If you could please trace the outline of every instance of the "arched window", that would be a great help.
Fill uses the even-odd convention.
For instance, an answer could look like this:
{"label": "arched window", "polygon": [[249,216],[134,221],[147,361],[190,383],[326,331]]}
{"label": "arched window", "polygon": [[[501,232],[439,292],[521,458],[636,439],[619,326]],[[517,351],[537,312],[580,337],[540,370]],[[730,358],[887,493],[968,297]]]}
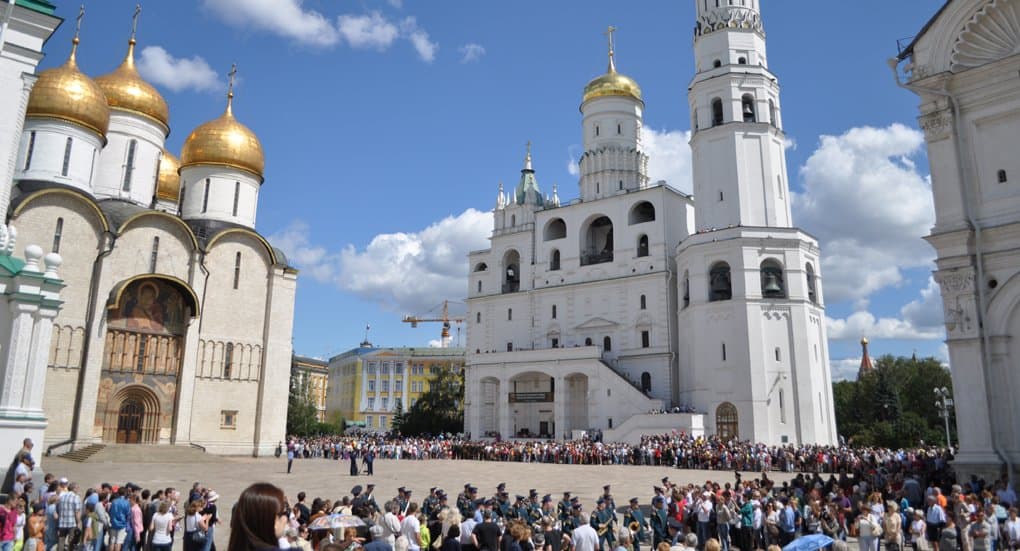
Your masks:
{"label": "arched window", "polygon": [[581,253],[581,266],[613,261],[614,250],[613,235],[613,224],[607,216],[599,216],[588,224],[584,233],[584,241]]}
{"label": "arched window", "polygon": [[552,320],[557,318],[557,307],[555,304],[551,306],[551,316]]}
{"label": "arched window", "polygon": [[713,61],[713,68],[718,68],[722,66],[721,60],[717,59]]}
{"label": "arched window", "polygon": [[544,241],[548,241],[558,239],[565,238],[567,233],[566,225],[562,218],[557,218],[550,220],[546,225],[543,234]]}
{"label": "arched window", "polygon": [[774,259],[767,259],[760,265],[761,287],[762,295],[766,298],[786,298],[786,289],[782,266]]}
{"label": "arched window", "polygon": [[480,323],[481,321],[481,314],[480,312],[476,312],[476,323]]}
{"label": "arched window", "polygon": [[610,352],[612,349],[612,344],[610,336],[605,336],[603,340],[603,348],[605,352]]}
{"label": "arched window", "polygon": [[550,254],[549,269],[551,271],[555,271],[560,269],[560,253],[558,249],[553,249]]}
{"label": "arched window", "polygon": [[31,130],[23,170],[29,170],[31,166],[32,156],[33,158],[36,136],[36,132]]}
{"label": "arched window", "polygon": [[516,217],[515,215],[511,215],[511,227],[514,227],[516,224]]}
{"label": "arched window", "polygon": [[747,60],[746,57],[739,57],[738,60],[738,64],[741,65],[745,65],[747,64]]}
{"label": "arched window", "polygon": [[520,258],[519,253],[515,250],[510,250],[504,255],[503,264],[503,272],[504,278],[502,292],[505,293],[518,292],[520,288]]}
{"label": "arched window", "polygon": [[709,293],[709,302],[727,300],[732,299],[732,285],[729,265],[725,262],[718,262],[711,267],[709,275],[710,286]]}
{"label": "arched window", "polygon": [[137,143],[137,140],[133,139],[129,141],[123,181],[122,186],[122,191],[130,191],[131,187],[131,181],[133,173]]}
{"label": "arched window", "polygon": [[482,292],[482,282],[480,279],[477,283],[477,292],[480,293]]}
{"label": "arched window", "polygon": [[781,351],[780,347],[776,347],[774,351],[775,359],[776,363],[781,361]]}
{"label": "arched window", "polygon": [[241,262],[242,256],[240,251],[237,251],[235,259],[235,265],[233,283],[233,289],[238,289],[239,285],[239,280],[241,272]]}
{"label": "arched window", "polygon": [[634,205],[631,209],[628,218],[629,225],[639,224],[656,220],[655,219],[655,208],[653,204],[647,201],[643,201]]}
{"label": "arched window", "polygon": [[507,319],[508,321],[512,321],[513,317],[512,316],[512,308],[508,308],[507,313]]}
{"label": "arched window", "polygon": [[73,138],[69,137],[66,139],[61,175],[63,176],[67,176],[69,171],[69,165],[70,161],[73,142]]}
{"label": "arched window", "polygon": [[56,223],[51,251],[55,253],[59,253],[61,243],[64,220],[62,217],[58,217]]}
{"label": "arched window", "polygon": [[585,346],[592,346],[593,343],[591,338],[590,337],[585,339]]}
{"label": "arched window", "polygon": [[483,272],[487,270],[487,264],[483,262],[476,265],[474,271],[477,272]]}
{"label": "arched window", "polygon": [[645,257],[649,255],[648,236],[643,234],[639,236],[637,246],[637,257]]}
{"label": "arched window", "polygon": [[816,287],[816,276],[813,267],[810,263],[807,263],[805,267],[808,297],[813,304],[818,302]]}
{"label": "arched window", "polygon": [[645,310],[646,308],[647,303],[646,299],[646,295],[642,294],[639,299],[639,306],[641,310]]}
{"label": "arched window", "polygon": [[235,181],[235,187],[234,191],[232,211],[232,215],[236,217],[238,214],[239,201],[240,189],[240,183],[237,181]]}
{"label": "arched window", "polygon": [[754,100],[753,96],[749,94],[746,94],[741,97],[743,123],[750,123],[757,122],[757,119]]}
{"label": "arched window", "polygon": [[775,103],[774,99],[769,99],[769,111],[770,119],[769,121],[774,127],[779,128]]}
{"label": "arched window", "polygon": [[736,408],[732,403],[724,402],[717,407],[716,412],[716,435],[722,440],[731,440],[739,436],[738,413]]}
{"label": "arched window", "polygon": [[690,285],[689,274],[685,271],[683,278],[683,298],[682,296],[683,304],[684,309],[690,305]]}
{"label": "arched window", "polygon": [[210,191],[210,185],[211,183],[209,178],[206,178],[205,183],[203,195],[202,209],[202,213],[206,213],[208,208],[209,197]]}
{"label": "arched window", "polygon": [[223,378],[227,379],[231,378],[232,371],[232,367],[234,351],[234,343],[227,343],[225,347],[223,370]]}
{"label": "arched window", "polygon": [[723,113],[723,104],[721,98],[714,98],[711,103],[712,111],[712,126],[717,126],[723,124],[724,120]]}
{"label": "arched window", "polygon": [[159,246],[159,237],[155,236],[153,239],[150,257],[150,261],[149,272],[154,273],[156,272],[158,256]]}
{"label": "arched window", "polygon": [[651,378],[650,373],[646,371],[641,374],[641,388],[643,392],[650,392],[651,388]]}

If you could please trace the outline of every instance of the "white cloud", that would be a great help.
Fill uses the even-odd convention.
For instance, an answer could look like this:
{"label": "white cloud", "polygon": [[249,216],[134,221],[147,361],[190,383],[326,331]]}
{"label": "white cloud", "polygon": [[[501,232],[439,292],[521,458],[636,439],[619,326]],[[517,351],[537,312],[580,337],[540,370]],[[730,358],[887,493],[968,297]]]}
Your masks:
{"label": "white cloud", "polygon": [[427,346],[430,348],[442,348],[442,341],[439,339],[430,339]]}
{"label": "white cloud", "polygon": [[461,54],[461,63],[466,63],[478,61],[481,57],[485,55],[486,51],[482,45],[474,43],[469,43],[460,47],[459,51]]}
{"label": "white cloud", "polygon": [[648,171],[650,180],[654,182],[664,180],[672,187],[689,194],[693,192],[691,153],[691,149],[689,145],[690,131],[658,131],[650,127],[644,127],[642,134],[642,147],[649,157]]}
{"label": "white cloud", "polygon": [[431,63],[435,58],[435,54],[439,47],[438,43],[431,41],[428,33],[423,29],[419,27],[414,17],[407,17],[401,23],[401,31],[412,44],[419,56],[422,60]]}
{"label": "white cloud", "polygon": [[335,252],[313,243],[307,225],[300,221],[269,237],[270,242],[284,251],[292,263],[318,281],[331,284],[391,310],[407,313],[422,312],[446,299],[458,300],[467,294],[467,252],[487,247],[492,225],[492,214],[469,209],[455,216],[451,215],[417,232],[378,233],[363,249],[350,244]]}
{"label": "white cloud", "polygon": [[847,358],[834,360],[830,360],[830,371],[833,381],[851,380],[856,379],[860,366],[861,357],[855,358]]}
{"label": "white cloud", "polygon": [[396,9],[401,9],[403,6],[403,1],[401,0],[387,0],[387,3],[392,7]]}
{"label": "white cloud", "polygon": [[204,0],[203,5],[228,23],[241,28],[255,28],[294,40],[300,43],[315,46],[333,46],[339,41],[339,33],[326,17],[316,11],[303,9],[303,0]]}
{"label": "white cloud", "polygon": [[390,47],[400,34],[396,25],[386,19],[381,13],[375,11],[361,15],[340,15],[337,19],[338,30],[345,42],[354,48],[369,48],[383,51]]}
{"label": "white cloud", "polygon": [[821,240],[826,301],[856,300],[861,307],[870,295],[881,288],[903,283],[902,268],[929,266],[934,258],[934,251],[920,240],[935,222],[930,183],[918,170],[910,158],[920,152],[923,143],[923,134],[898,123],[885,128],[864,127],[851,129],[839,136],[822,136],[819,146],[800,170],[804,185],[803,193],[793,193],[793,210],[797,225],[807,229]]}
{"label": "white cloud", "polygon": [[853,340],[865,337],[872,339],[901,339],[916,340],[939,339],[944,338],[943,314],[941,297],[938,285],[933,278],[929,278],[927,286],[920,290],[920,297],[904,305],[900,310],[898,318],[877,318],[868,311],[858,311],[843,319],[827,318],[828,337],[834,340]]}
{"label": "white cloud", "polygon": [[147,80],[176,92],[188,89],[199,91],[213,91],[222,87],[217,74],[202,57],[196,56],[189,58],[176,58],[159,46],[147,46],[142,50],[138,63],[139,71]]}

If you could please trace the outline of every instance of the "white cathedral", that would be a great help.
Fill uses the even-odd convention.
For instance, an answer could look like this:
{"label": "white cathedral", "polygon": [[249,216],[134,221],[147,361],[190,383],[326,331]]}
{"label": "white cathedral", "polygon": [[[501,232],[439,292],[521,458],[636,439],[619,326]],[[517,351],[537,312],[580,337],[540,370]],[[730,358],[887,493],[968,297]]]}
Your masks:
{"label": "white cathedral", "polygon": [[40,244],[62,257],[62,306],[54,321],[42,381],[24,390],[8,384],[19,366],[6,365],[5,393],[25,393],[24,407],[0,412],[32,429],[45,428],[45,444],[61,443],[57,451],[94,443],[196,444],[215,454],[272,454],[285,431],[296,271],[255,229],[258,198],[263,181],[264,157],[258,137],[233,116],[231,91],[222,115],[195,128],[184,142],[180,160],[165,148],[170,124],[168,103],[134,68],[134,31],[122,62],[109,73],[92,79],[76,65],[78,33],[65,64],[35,74],[43,45],[60,21],[46,2],[11,4],[10,22],[0,44],[3,94],[2,195],[6,222],[18,230],[16,256],[37,257],[25,244]]}
{"label": "white cathedral", "polygon": [[[690,85],[694,197],[649,179],[642,141],[643,101],[638,83],[616,71],[611,28],[608,71],[587,84],[580,107],[584,150],[579,162],[579,198],[562,205],[556,190],[544,197],[537,183],[529,149],[516,189],[498,193],[490,249],[469,253],[465,430],[475,437],[573,436],[584,430],[602,430],[607,440],[632,440],[642,433],[682,428],[691,432],[775,444],[836,443],[818,243],[813,237],[792,225],[778,82],[769,68],[758,0],[696,0],[695,52],[697,72]],[[703,414],[652,415],[648,412],[678,407]]]}

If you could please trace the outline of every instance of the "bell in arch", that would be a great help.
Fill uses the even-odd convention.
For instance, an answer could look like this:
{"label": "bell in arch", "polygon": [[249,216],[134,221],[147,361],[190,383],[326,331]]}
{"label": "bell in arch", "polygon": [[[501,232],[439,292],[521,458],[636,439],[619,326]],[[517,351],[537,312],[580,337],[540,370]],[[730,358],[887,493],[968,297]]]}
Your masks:
{"label": "bell in arch", "polygon": [[743,102],[743,111],[742,111],[744,122],[755,122],[755,114],[752,105],[748,102]]}
{"label": "bell in arch", "polygon": [[782,294],[782,289],[777,278],[776,274],[772,272],[768,272],[765,277],[765,284],[763,289],[766,294]]}
{"label": "bell in arch", "polygon": [[712,279],[712,291],[716,293],[728,293],[730,290],[730,283],[726,274],[715,274]]}

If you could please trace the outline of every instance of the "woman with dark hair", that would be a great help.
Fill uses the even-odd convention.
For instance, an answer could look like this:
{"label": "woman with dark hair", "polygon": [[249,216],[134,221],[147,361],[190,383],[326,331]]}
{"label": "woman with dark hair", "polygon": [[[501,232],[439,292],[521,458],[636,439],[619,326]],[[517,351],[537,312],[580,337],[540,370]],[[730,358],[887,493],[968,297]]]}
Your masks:
{"label": "woman with dark hair", "polygon": [[283,491],[270,483],[255,483],[242,492],[233,508],[230,524],[230,535],[228,551],[267,551],[279,548],[279,540],[284,534],[290,514]]}

